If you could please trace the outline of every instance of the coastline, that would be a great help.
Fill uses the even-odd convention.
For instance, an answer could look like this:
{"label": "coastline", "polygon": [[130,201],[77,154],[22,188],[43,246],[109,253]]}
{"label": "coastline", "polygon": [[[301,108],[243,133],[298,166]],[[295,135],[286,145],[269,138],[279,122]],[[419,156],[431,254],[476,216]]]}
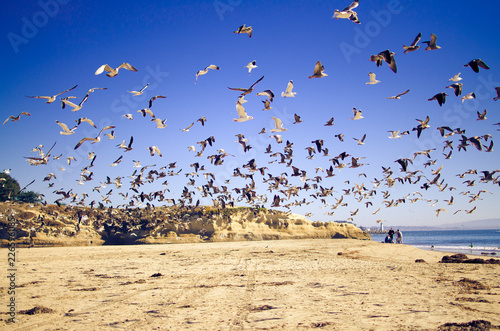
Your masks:
{"label": "coastline", "polygon": [[[294,239],[273,241],[214,242],[198,244],[168,245],[104,246],[25,248],[18,249],[18,312],[38,307],[46,308],[47,313],[30,315],[17,313],[17,323],[8,325],[12,330],[76,329],[98,329],[105,330],[126,329],[145,330],[163,328],[200,330],[215,329],[294,329],[320,327],[349,330],[362,329],[433,330],[447,323],[464,323],[481,319],[500,326],[500,314],[496,308],[500,299],[497,282],[500,265],[445,264],[439,262],[447,253],[423,250],[407,245],[389,245],[372,241],[348,239]],[[2,297],[6,297],[7,279],[1,279]],[[1,310],[4,324],[6,309],[4,305]],[[0,249],[1,254],[7,255],[7,249]]]}

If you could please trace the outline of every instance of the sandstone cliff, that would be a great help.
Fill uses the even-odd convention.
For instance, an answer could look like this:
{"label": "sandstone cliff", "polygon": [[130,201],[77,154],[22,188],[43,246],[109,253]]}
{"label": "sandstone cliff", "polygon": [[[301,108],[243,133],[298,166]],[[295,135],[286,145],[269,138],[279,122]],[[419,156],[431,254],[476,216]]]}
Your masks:
{"label": "sandstone cliff", "polygon": [[0,203],[0,243],[3,248],[8,244],[8,228],[14,226],[16,234],[16,243],[21,246],[30,245],[30,240],[36,246],[92,245],[113,244],[139,244],[232,241],[322,238],[349,238],[371,240],[370,236],[352,224],[325,222],[313,222],[300,215],[261,208],[236,208],[216,209],[212,207],[153,207],[130,209],[115,209],[111,208],[97,209],[82,207],[13,203]]}

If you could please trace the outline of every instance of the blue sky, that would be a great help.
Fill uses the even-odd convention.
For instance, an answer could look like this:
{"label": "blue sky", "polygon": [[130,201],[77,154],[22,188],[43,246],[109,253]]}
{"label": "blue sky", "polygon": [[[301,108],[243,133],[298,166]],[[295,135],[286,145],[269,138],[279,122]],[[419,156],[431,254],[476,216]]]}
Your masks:
{"label": "blue sky", "polygon": [[[353,219],[357,225],[372,226],[381,218],[389,225],[430,225],[498,217],[494,203],[499,192],[498,184],[480,182],[480,171],[500,169],[498,152],[481,152],[469,145],[466,151],[458,151],[460,135],[451,136],[454,147],[451,159],[444,159],[443,140],[436,127],[465,128],[467,137],[491,134],[493,141],[498,138],[499,102],[493,101],[495,87],[500,85],[500,48],[495,32],[499,29],[494,14],[500,7],[495,1],[482,8],[481,15],[470,15],[478,3],[471,1],[440,2],[436,1],[364,1],[356,8],[361,24],[331,18],[335,9],[344,9],[349,1],[255,1],[231,0],[209,1],[150,1],[146,4],[129,1],[52,1],[7,3],[0,26],[3,34],[1,45],[5,65],[0,93],[3,120],[24,111],[32,114],[16,122],[8,122],[0,128],[1,146],[0,170],[9,169],[22,186],[34,180],[29,189],[42,193],[50,204],[59,197],[52,192],[57,189],[90,194],[86,201],[101,201],[101,194],[91,190],[109,178],[124,177],[122,189],[110,184],[100,192],[104,195],[113,187],[110,198],[115,206],[129,202],[117,194],[129,192],[129,177],[135,169],[133,159],[157,169],[177,160],[181,174],[160,179],[140,187],[146,193],[163,189],[162,181],[169,180],[165,197],[178,199],[189,179],[184,174],[194,171],[190,164],[198,162],[216,175],[216,185],[227,185],[229,190],[249,184],[248,180],[231,176],[236,167],[248,173],[242,166],[252,159],[274,177],[287,172],[290,185],[304,186],[288,166],[268,162],[276,159],[263,152],[270,143],[274,152],[283,152],[284,144],[277,144],[269,132],[273,127],[272,116],[280,118],[288,130],[281,133],[283,139],[294,143],[292,165],[307,172],[307,178],[324,177],[319,185],[334,189],[333,195],[325,198],[327,205],[311,196],[315,190],[302,191],[288,202],[305,199],[312,204],[290,208],[296,214],[312,213],[311,219],[324,221],[343,220],[359,209]],[[343,196],[348,205],[332,210],[331,205],[356,183],[372,191],[374,179],[383,179],[382,167],[391,167],[392,177],[405,176],[395,159],[413,157],[415,152],[435,148],[430,159],[436,161],[436,166],[424,167],[427,157],[418,155],[409,169],[433,179],[432,171],[442,166],[440,181],[457,189],[440,191],[435,185],[427,190],[419,188],[427,180],[423,177],[417,184],[397,183],[391,188],[382,183],[374,196],[358,202],[352,194]],[[59,99],[51,104],[25,96],[56,94],[77,84],[77,88],[59,97],[76,96],[78,103],[91,87],[107,87],[91,94],[81,110],[76,112],[61,108]],[[317,167],[328,168],[332,163],[329,159],[345,151],[367,164],[359,168],[335,170],[336,177],[326,178],[326,173],[314,173]],[[238,93],[226,87],[248,87],[261,77],[265,77],[246,98],[245,110],[256,119],[241,123],[234,122]],[[46,152],[55,141],[53,156],[63,154],[60,160],[51,159],[47,165],[30,166],[24,157],[36,155],[30,149],[42,143]],[[403,54],[403,44],[409,45],[419,32],[426,41],[433,32],[441,49],[424,52],[425,44],[415,52]],[[385,63],[379,68],[368,58],[386,49],[395,53],[399,73],[393,73]],[[477,99],[463,102],[446,87],[452,83],[447,80],[461,71],[464,95],[475,91]],[[84,143],[76,152],[73,147],[84,137],[94,137],[105,125],[115,125],[115,140],[104,138],[97,144]],[[165,95],[167,99],[156,99],[151,109],[158,118],[166,119],[167,129],[157,129],[149,117],[144,118],[136,111],[148,107],[148,100],[155,95]],[[60,136],[56,119],[72,127],[79,116],[91,118],[99,129],[82,123],[71,136]],[[106,63],[115,68],[123,62],[131,63],[138,71],[121,70],[114,78],[94,74],[97,68]],[[86,158],[89,151],[95,151],[94,180],[78,185],[81,169],[90,163]],[[305,148],[322,138],[331,156],[316,155],[309,161]],[[215,136],[216,143],[197,158],[188,147],[211,136]],[[255,173],[256,192],[268,195],[267,208],[278,191],[270,192],[260,173]],[[276,94],[272,110],[262,111],[264,97],[255,94],[269,88]],[[474,58],[481,58],[492,69],[476,72],[462,66]],[[206,157],[217,153],[220,147],[230,154],[222,166],[213,166]],[[204,205],[212,204],[211,199],[201,198],[196,187],[207,183],[200,170],[195,186],[187,186]],[[307,79],[320,59],[328,76],[320,79]],[[412,128],[428,116],[430,126],[418,140]],[[194,84],[196,72],[211,64],[219,66],[222,70],[208,72]],[[252,148],[247,154],[236,141],[235,134],[244,134]],[[439,92],[447,92],[448,98],[442,107],[428,99]],[[253,27],[252,37],[232,33],[242,24]],[[289,80],[294,82],[295,98],[281,98]],[[125,153],[115,146],[134,137],[133,150]],[[411,131],[400,139],[389,139],[389,130]],[[151,157],[146,148],[152,145],[159,147],[164,157]],[[407,202],[387,208],[384,202],[408,196]],[[197,121],[188,133],[180,131],[203,116],[208,119],[204,127]],[[362,110],[364,119],[351,121],[353,107]],[[126,91],[139,89],[150,83],[142,96],[134,97]],[[376,85],[366,85],[370,71],[382,82]],[[43,179],[49,172],[56,175],[52,189]],[[249,75],[245,65],[257,60],[257,68]],[[386,99],[408,89],[409,93],[398,100]],[[488,111],[486,120],[478,122],[476,112]],[[455,176],[470,169],[477,169],[478,175]],[[469,195],[488,190],[471,204]],[[304,123],[293,124],[293,114],[300,115]],[[122,155],[124,159],[116,168],[109,165]],[[367,139],[362,147],[355,142],[365,134]],[[65,157],[74,156],[77,161],[68,166]],[[469,178],[477,184],[469,188],[463,182]],[[334,126],[323,126],[331,117],[335,117]],[[127,113],[134,114],[132,122],[121,116]],[[475,207],[474,213],[453,212]],[[340,142],[334,135],[345,134],[345,142]],[[408,199],[420,197],[424,199],[410,204]],[[454,206],[443,202],[453,196]],[[448,210],[436,216],[438,207]],[[383,191],[388,191],[390,198],[383,199]],[[268,133],[257,134],[264,127]]]}

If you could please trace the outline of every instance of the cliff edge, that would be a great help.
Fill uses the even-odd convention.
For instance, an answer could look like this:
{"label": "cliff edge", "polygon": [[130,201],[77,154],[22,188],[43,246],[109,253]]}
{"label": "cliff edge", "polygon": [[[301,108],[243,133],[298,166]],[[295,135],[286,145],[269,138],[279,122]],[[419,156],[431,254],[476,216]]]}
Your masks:
{"label": "cliff edge", "polygon": [[354,225],[346,223],[322,222],[314,222],[301,215],[262,208],[250,208],[244,207],[219,209],[204,206],[196,207],[152,207],[128,209],[105,208],[101,209],[82,207],[2,202],[0,206],[0,245],[5,248],[9,242],[9,234],[15,233],[15,241],[18,246],[61,246],[119,244],[143,244],[232,241],[324,238],[345,238],[365,240],[371,240],[370,236]]}

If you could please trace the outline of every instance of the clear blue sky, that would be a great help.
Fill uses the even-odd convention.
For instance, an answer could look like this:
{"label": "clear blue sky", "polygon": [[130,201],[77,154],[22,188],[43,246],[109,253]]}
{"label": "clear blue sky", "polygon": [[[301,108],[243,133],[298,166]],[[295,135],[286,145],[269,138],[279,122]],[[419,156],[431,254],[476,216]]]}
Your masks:
{"label": "clear blue sky", "polygon": [[[202,172],[214,172],[217,185],[227,185],[229,190],[249,184],[249,180],[231,177],[236,166],[248,173],[242,166],[252,159],[274,177],[287,172],[290,185],[304,186],[298,177],[291,177],[292,169],[282,164],[268,162],[276,159],[263,152],[270,143],[274,152],[283,152],[284,144],[277,144],[269,132],[273,127],[272,116],[280,118],[288,131],[280,133],[283,139],[294,143],[292,165],[307,172],[307,178],[324,177],[318,185],[335,190],[333,195],[325,198],[327,205],[311,196],[316,190],[302,190],[287,202],[305,199],[314,203],[290,209],[296,214],[312,213],[311,220],[331,221],[347,219],[359,207],[354,223],[373,227],[382,218],[387,225],[431,225],[497,217],[498,184],[480,182],[480,171],[500,169],[498,152],[481,152],[469,145],[466,151],[458,151],[460,135],[449,137],[454,143],[451,159],[443,157],[444,140],[436,128],[442,126],[466,129],[466,137],[490,134],[495,142],[499,135],[498,129],[500,101],[493,101],[495,87],[500,85],[500,47],[498,43],[497,2],[482,3],[478,15],[476,1],[364,1],[356,8],[361,24],[356,24],[346,19],[333,20],[334,10],[346,7],[350,1],[150,1],[143,3],[132,1],[41,1],[5,3],[1,22],[1,47],[4,60],[0,93],[2,121],[23,111],[31,113],[17,122],[10,121],[0,127],[0,170],[11,169],[11,174],[22,186],[36,180],[28,189],[44,194],[49,204],[58,198],[53,192],[60,189],[90,196],[84,202],[98,201],[112,188],[111,200],[115,206],[127,202],[117,192],[135,194],[129,188],[135,159],[154,170],[176,161],[182,173],[142,185],[138,191],[148,193],[163,189],[162,181],[168,180],[170,190],[164,197],[178,199],[189,179],[184,175],[195,170],[189,165],[197,161],[206,167],[189,187],[205,206],[212,204],[211,198],[202,198],[196,187],[207,184]],[[427,157],[419,155],[409,169],[433,179],[432,171],[442,166],[440,181],[457,189],[440,191],[434,184],[427,190],[419,188],[427,181],[424,177],[416,184],[397,182],[391,189],[383,182],[372,197],[359,201],[352,194],[344,196],[345,206],[332,210],[331,205],[356,183],[372,191],[374,179],[384,179],[383,167],[392,167],[392,178],[405,177],[395,159],[411,157],[416,152],[432,148],[431,157],[437,164],[424,168]],[[326,173],[314,173],[317,167],[328,168],[332,163],[329,159],[345,151],[367,165],[354,169],[335,169],[335,177],[326,178]],[[241,123],[234,122],[238,92],[227,87],[250,87],[261,75],[265,77],[246,98],[245,110],[256,119]],[[55,141],[53,156],[64,154],[59,160],[50,159],[48,165],[30,166],[24,157],[37,155],[30,150],[41,143],[46,152]],[[166,119],[167,129],[157,129],[148,115],[145,119],[137,111],[148,106],[148,100],[155,95],[165,95],[167,99],[156,99],[151,109],[158,118]],[[77,150],[72,149],[81,138],[95,136],[105,125],[115,125],[115,139],[102,138],[96,145],[86,142]],[[61,109],[60,97],[76,96],[76,103],[93,87],[106,87],[91,94],[81,110]],[[475,91],[477,99],[463,102],[452,93],[448,79],[460,72],[463,79],[463,96]],[[387,49],[395,53],[398,73],[393,73],[385,63],[379,68],[369,57]],[[103,63],[117,68],[123,61],[132,64],[138,72],[123,70],[114,78],[93,74]],[[82,123],[71,136],[61,136],[57,120],[72,127],[78,117],[92,118],[98,129]],[[257,194],[267,194],[269,208],[275,194],[285,197],[283,193],[268,190],[267,173],[263,178],[258,172],[254,175]],[[94,180],[78,185],[81,169],[90,163],[86,158],[89,151],[95,151]],[[315,155],[311,161],[305,148],[322,138],[331,156]],[[215,143],[198,158],[188,147],[211,136],[215,136]],[[255,94],[269,88],[276,94],[271,110],[263,111],[263,97]],[[77,84],[77,88],[62,95],[52,104],[26,97],[56,94]],[[462,66],[474,58],[481,58],[492,69],[476,72]],[[100,193],[91,190],[107,177],[122,177],[123,186],[108,185]],[[213,166],[206,157],[217,153],[220,147],[230,154],[222,166]],[[418,33],[422,33],[421,49],[403,55],[403,44],[410,45]],[[418,138],[411,129],[428,115],[430,127]],[[328,77],[308,79],[319,59]],[[211,70],[194,84],[196,72],[211,64],[219,65],[220,71]],[[236,141],[235,134],[244,134],[252,148],[247,154]],[[232,33],[242,24],[253,27],[253,38]],[[439,50],[423,51],[432,33],[436,35]],[[428,98],[445,91],[449,96],[442,107]],[[134,137],[133,150],[125,153],[115,146]],[[280,97],[291,79],[294,83],[295,98]],[[389,130],[410,130],[410,134],[398,139],[389,139]],[[164,157],[150,157],[147,146],[159,146]],[[403,198],[410,194],[406,202],[387,209],[384,202]],[[188,133],[180,131],[202,116],[208,118],[204,127],[197,121]],[[364,119],[351,121],[353,107],[362,110]],[[150,84],[142,96],[133,97],[128,91],[141,89],[146,83]],[[56,175],[52,189],[43,179],[49,172]],[[375,73],[380,84],[367,85],[369,72]],[[249,75],[245,65],[257,60],[257,68]],[[477,121],[476,112],[487,110],[487,120]],[[477,201],[469,203],[470,195],[486,189]],[[409,93],[398,100],[386,99],[408,89]],[[477,169],[478,175],[455,176],[470,169]],[[301,116],[303,123],[293,124],[293,113]],[[421,197],[414,192],[421,192],[423,199],[411,204],[408,199]],[[68,166],[65,157],[74,156],[77,161]],[[462,182],[475,179],[476,186],[468,187]],[[323,126],[331,117],[335,117],[334,126]],[[109,165],[122,155],[122,162],[115,167]],[[361,146],[355,142],[365,134],[365,144]],[[134,114],[132,122],[121,116],[127,113]],[[343,143],[333,136],[340,133],[345,135]],[[473,213],[453,212],[476,207]],[[452,195],[455,201],[452,206],[445,203]],[[436,217],[437,208],[448,210]],[[386,200],[383,196],[383,190],[391,194]],[[263,127],[269,133],[258,135]],[[427,200],[438,200],[433,207]]]}

